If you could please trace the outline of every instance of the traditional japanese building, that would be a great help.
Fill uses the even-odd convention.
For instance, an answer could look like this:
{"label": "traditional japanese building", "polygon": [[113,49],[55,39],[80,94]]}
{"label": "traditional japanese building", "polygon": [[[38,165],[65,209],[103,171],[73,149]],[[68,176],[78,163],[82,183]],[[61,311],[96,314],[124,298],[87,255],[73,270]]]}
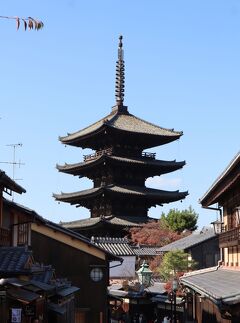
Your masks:
{"label": "traditional japanese building", "polygon": [[63,224],[64,226],[90,236],[96,234],[96,230],[101,230],[101,236],[110,234],[109,233],[115,225],[119,236],[122,229],[148,221],[148,211],[150,207],[184,199],[188,193],[186,192],[160,190],[146,187],[145,182],[148,177],[158,176],[178,170],[185,165],[185,161],[166,161],[156,159],[156,154],[145,150],[154,147],[167,144],[180,138],[183,133],[169,129],[163,128],[138,118],[129,112],[128,107],[124,105],[124,81],[125,77],[122,41],[122,36],[119,37],[118,58],[116,65],[116,89],[115,94],[116,102],[111,111],[107,116],[87,127],[76,132],[59,138],[64,145],[93,149],[94,153],[84,156],[83,162],[73,164],[57,165],[57,169],[61,172],[81,177],[86,177],[93,181],[93,187],[89,189],[71,193],[54,194],[56,201],[66,202],[76,206],[88,208],[91,214],[90,219]]}
{"label": "traditional japanese building", "polygon": [[181,282],[187,289],[188,294],[187,301],[187,312],[189,321],[196,321],[200,323],[210,322],[225,323],[240,323],[240,268],[239,264],[240,258],[240,153],[239,151],[226,168],[218,177],[206,193],[200,200],[202,207],[210,210],[219,211],[221,218],[213,222],[215,226],[216,232],[219,236],[219,245],[221,257],[218,266],[201,270],[186,274],[182,277]]}

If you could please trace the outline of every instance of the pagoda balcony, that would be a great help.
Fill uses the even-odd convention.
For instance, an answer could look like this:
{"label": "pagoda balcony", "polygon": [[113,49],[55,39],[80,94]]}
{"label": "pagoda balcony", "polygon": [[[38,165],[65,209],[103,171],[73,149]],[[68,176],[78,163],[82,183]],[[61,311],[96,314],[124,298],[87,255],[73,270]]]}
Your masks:
{"label": "pagoda balcony", "polygon": [[83,156],[84,160],[84,161],[88,161],[93,160],[101,156],[106,155],[112,155],[113,151],[112,147],[107,149],[96,151],[96,152],[92,154],[86,155]]}
{"label": "pagoda balcony", "polygon": [[11,232],[10,230],[6,228],[0,227],[0,247],[9,246],[10,246],[11,238]]}
{"label": "pagoda balcony", "polygon": [[231,229],[227,231],[223,232],[219,235],[219,247],[222,248],[235,246],[240,245],[240,226],[237,227],[232,229]]}
{"label": "pagoda balcony", "polygon": [[142,152],[142,157],[146,158],[155,159],[156,157],[156,153],[146,152]]}

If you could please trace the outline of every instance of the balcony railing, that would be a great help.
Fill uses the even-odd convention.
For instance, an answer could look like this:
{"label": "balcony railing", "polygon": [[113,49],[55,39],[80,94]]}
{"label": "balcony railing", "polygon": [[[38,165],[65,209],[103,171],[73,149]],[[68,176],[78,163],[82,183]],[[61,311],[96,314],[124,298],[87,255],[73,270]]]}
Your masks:
{"label": "balcony railing", "polygon": [[[113,153],[113,149],[111,148],[106,149],[97,151],[94,153],[87,155],[83,155],[84,161],[88,161],[93,160],[103,155],[112,155]],[[146,158],[155,159],[156,157],[156,153],[146,152],[142,152],[142,157]]]}
{"label": "balcony railing", "polygon": [[0,227],[0,245],[1,247],[6,246],[10,246],[11,238],[11,231],[8,229]]}
{"label": "balcony railing", "polygon": [[111,149],[113,148],[107,148],[109,149],[99,150],[101,151],[96,151],[96,152],[92,154],[86,155],[83,156],[85,162],[86,161],[87,161],[95,159],[103,155],[112,155],[113,150]]}
{"label": "balcony railing", "polygon": [[219,244],[220,248],[223,248],[228,247],[235,246],[239,244],[240,244],[240,227],[236,227],[220,234],[219,237]]}
{"label": "balcony railing", "polygon": [[156,153],[146,152],[142,152],[142,157],[154,159],[156,158]]}

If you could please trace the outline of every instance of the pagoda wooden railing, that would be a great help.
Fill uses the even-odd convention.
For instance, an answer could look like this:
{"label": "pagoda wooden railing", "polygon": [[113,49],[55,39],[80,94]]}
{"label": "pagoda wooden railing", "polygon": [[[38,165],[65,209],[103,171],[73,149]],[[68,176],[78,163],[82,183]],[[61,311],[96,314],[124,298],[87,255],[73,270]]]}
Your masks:
{"label": "pagoda wooden railing", "polygon": [[10,230],[6,228],[0,227],[0,247],[6,246],[10,246],[11,242],[11,232]]}
{"label": "pagoda wooden railing", "polygon": [[240,228],[238,225],[238,227],[231,229],[227,231],[223,232],[219,235],[219,244],[220,248],[231,247],[231,246],[235,246],[239,244],[240,244]]}
{"label": "pagoda wooden railing", "polygon": [[156,153],[144,152],[142,152],[142,157],[154,159],[156,158]]}
{"label": "pagoda wooden railing", "polygon": [[96,152],[92,154],[86,155],[83,156],[85,162],[86,161],[87,161],[95,159],[103,155],[112,155],[113,149],[111,148],[107,148],[109,149],[99,150],[101,151],[96,151]]}

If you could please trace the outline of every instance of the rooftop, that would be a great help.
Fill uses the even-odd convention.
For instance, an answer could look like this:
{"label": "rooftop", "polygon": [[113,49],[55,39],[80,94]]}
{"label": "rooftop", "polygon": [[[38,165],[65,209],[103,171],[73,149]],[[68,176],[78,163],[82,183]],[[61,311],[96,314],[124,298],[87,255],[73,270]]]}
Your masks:
{"label": "rooftop", "polygon": [[[225,169],[218,177],[211,186],[201,199],[198,201],[204,206],[208,206],[213,204],[217,202],[220,195],[227,191],[230,187],[240,180],[240,152],[238,152],[234,157],[229,164]],[[221,189],[222,182],[226,182],[224,184],[222,188]],[[234,176],[230,177],[229,176],[234,172]],[[228,178],[228,181],[224,181]]]}
{"label": "rooftop", "polygon": [[71,193],[52,194],[56,200],[64,202],[71,202],[71,204],[78,204],[81,199],[92,196],[97,196],[103,193],[114,193],[119,195],[117,196],[124,195],[131,195],[137,198],[143,198],[145,197],[153,199],[157,204],[166,203],[183,199],[188,195],[188,192],[170,191],[166,191],[144,187],[130,186],[126,186],[106,185],[108,186],[97,187],[89,189]]}
{"label": "rooftop", "polygon": [[[170,161],[157,160],[150,158],[139,158],[133,157],[129,158],[103,154],[103,155],[99,156],[94,159],[87,160],[83,162],[73,164],[69,164],[65,163],[64,165],[58,165],[56,166],[59,171],[67,173],[71,173],[75,175],[81,175],[84,169],[88,169],[91,167],[97,166],[104,162],[108,162],[126,164],[126,163],[133,166],[140,167],[149,171],[150,173],[152,168],[157,169],[155,172],[157,174],[162,174],[170,172],[181,168],[185,165],[184,161],[180,162],[176,162],[176,160]],[[150,169],[149,166],[153,166]]]}
{"label": "rooftop", "polygon": [[129,241],[125,238],[121,238],[101,237],[92,237],[91,240],[93,243],[107,251],[108,251],[118,256],[135,256],[135,254],[131,247],[130,248]]}
{"label": "rooftop", "polygon": [[[71,237],[81,241],[95,248],[100,249],[106,253],[111,260],[116,259],[116,256],[92,243],[88,238],[61,225],[48,220],[39,215],[38,213],[31,209],[14,202],[4,199],[4,204],[9,205],[7,206],[13,207],[23,212],[33,216],[33,221],[38,221],[45,225],[45,226],[54,230],[55,231],[61,232]],[[0,259],[0,263],[1,265],[1,261]]]}
{"label": "rooftop", "polygon": [[0,250],[0,272],[2,276],[6,274],[19,274],[25,272],[29,272],[30,274],[30,267],[28,266],[28,262],[32,255],[31,251],[30,251],[24,247],[1,247]]}
{"label": "rooftop", "polygon": [[26,190],[22,187],[19,185],[13,180],[8,176],[6,174],[4,171],[0,170],[0,187],[7,188],[5,189],[11,190],[17,193],[21,194],[26,192]]}
{"label": "rooftop", "polygon": [[100,223],[113,225],[126,227],[137,226],[141,226],[141,223],[145,223],[150,220],[152,220],[151,218],[147,217],[143,217],[127,216],[123,217],[113,216],[107,216],[103,217],[100,217],[90,218],[68,222],[60,222],[60,225],[70,229],[74,229],[86,227],[91,227],[96,225]]}
{"label": "rooftop", "polygon": [[189,235],[183,238],[166,245],[160,248],[158,248],[158,252],[167,252],[175,250],[186,250],[190,248],[203,242],[213,238],[217,236],[215,234],[213,229],[211,228],[206,228],[201,231],[196,231]]}
{"label": "rooftop", "polygon": [[240,284],[240,271],[236,270],[228,270],[221,268],[215,267],[209,269],[201,270],[186,274],[180,278],[181,282],[185,285],[191,288],[199,293],[204,296],[206,296],[213,300],[216,303],[235,304],[240,302],[240,292],[239,288]]}
{"label": "rooftop", "polygon": [[178,139],[182,134],[182,132],[174,131],[174,129],[168,129],[160,127],[152,123],[143,120],[127,112],[121,113],[117,110],[116,110],[100,120],[85,128],[74,133],[68,135],[64,137],[59,137],[60,141],[64,144],[75,145],[77,146],[79,141],[84,137],[93,135],[97,132],[105,131],[105,129],[123,131],[121,132],[148,135],[155,137],[165,137],[166,143]]}

